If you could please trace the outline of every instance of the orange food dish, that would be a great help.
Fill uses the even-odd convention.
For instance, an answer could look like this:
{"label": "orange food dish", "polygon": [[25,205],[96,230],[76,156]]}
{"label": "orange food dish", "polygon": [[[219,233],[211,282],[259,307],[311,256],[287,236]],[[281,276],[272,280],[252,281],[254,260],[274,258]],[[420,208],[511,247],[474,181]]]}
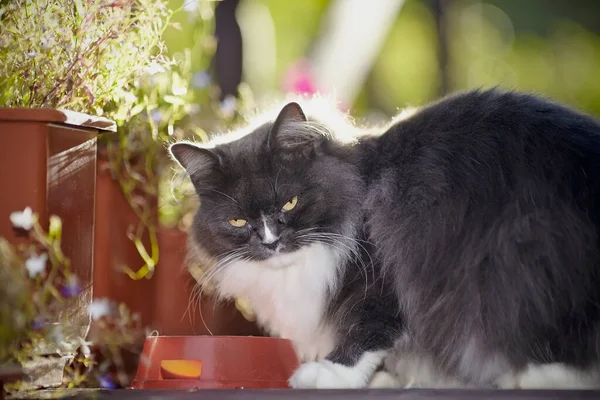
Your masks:
{"label": "orange food dish", "polygon": [[197,379],[200,377],[202,369],[202,361],[198,360],[161,360],[161,374],[163,379]]}

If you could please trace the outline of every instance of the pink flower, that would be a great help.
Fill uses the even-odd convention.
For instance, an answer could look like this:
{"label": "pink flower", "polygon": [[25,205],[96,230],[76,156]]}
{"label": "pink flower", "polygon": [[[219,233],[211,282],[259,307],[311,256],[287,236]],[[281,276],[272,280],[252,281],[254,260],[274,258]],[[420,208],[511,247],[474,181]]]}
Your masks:
{"label": "pink flower", "polygon": [[308,60],[301,60],[291,66],[284,78],[283,83],[283,90],[289,93],[313,95],[318,91],[317,90],[311,70],[310,64]]}

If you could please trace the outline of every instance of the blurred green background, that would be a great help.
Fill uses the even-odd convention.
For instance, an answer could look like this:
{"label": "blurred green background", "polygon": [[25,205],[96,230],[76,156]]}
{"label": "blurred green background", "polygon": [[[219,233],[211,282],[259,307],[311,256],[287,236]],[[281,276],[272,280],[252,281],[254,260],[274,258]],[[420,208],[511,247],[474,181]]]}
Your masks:
{"label": "blurred green background", "polygon": [[[600,1],[563,0],[405,0],[365,81],[361,82],[360,91],[350,105],[354,114],[360,116],[370,115],[389,116],[408,105],[417,105],[437,98],[445,93],[472,88],[497,86],[538,93],[600,116]],[[244,60],[260,64],[257,68],[244,68],[243,80],[258,97],[281,91],[282,81],[290,66],[310,53],[310,49],[322,36],[323,20],[331,0],[241,0],[236,12],[244,40]],[[186,12],[176,15],[184,30],[169,34],[166,41],[170,50],[185,46]],[[443,5],[443,30],[439,30],[437,9]],[[440,43],[445,43],[447,57],[440,59]],[[172,0],[173,6],[189,4],[189,0]],[[372,0],[370,4],[377,6],[379,0]],[[251,40],[260,36],[261,41]]]}

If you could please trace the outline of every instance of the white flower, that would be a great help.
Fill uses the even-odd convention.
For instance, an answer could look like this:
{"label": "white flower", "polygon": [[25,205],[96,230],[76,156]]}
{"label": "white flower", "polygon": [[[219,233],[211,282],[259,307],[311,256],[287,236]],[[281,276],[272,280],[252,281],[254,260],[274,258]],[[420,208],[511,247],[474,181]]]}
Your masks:
{"label": "white flower", "polygon": [[25,262],[25,266],[29,273],[29,278],[33,278],[45,271],[46,264],[48,257],[46,253],[42,253],[41,255],[34,255],[29,257]]}
{"label": "white flower", "polygon": [[33,50],[26,53],[27,58],[31,59],[36,57],[39,54],[35,51]]}
{"label": "white flower", "polygon": [[144,72],[150,75],[155,75],[155,74],[164,72],[165,70],[161,65],[156,62],[152,62],[150,65],[144,68]]}
{"label": "white flower", "polygon": [[46,50],[50,49],[53,45],[54,44],[54,40],[45,36],[41,38],[40,42],[43,49]]}
{"label": "white flower", "polygon": [[91,353],[91,350],[89,346],[93,344],[94,343],[90,342],[87,341],[83,338],[79,337],[79,342],[82,354],[86,359],[90,357]]}
{"label": "white flower", "polygon": [[184,0],[183,10],[189,13],[192,13],[197,11],[199,7],[198,0]]}
{"label": "white flower", "polygon": [[93,301],[88,308],[88,312],[90,313],[92,320],[97,320],[105,316],[109,315],[110,311],[110,304],[109,299],[104,298],[98,299]]}
{"label": "white flower", "polygon": [[29,230],[33,227],[33,215],[31,207],[27,207],[22,211],[14,212],[10,214],[9,218],[14,227]]}
{"label": "white flower", "polygon": [[94,43],[94,39],[90,38],[92,37],[87,37],[82,41],[81,45],[82,44],[83,49],[87,49]]}
{"label": "white flower", "polygon": [[185,95],[187,92],[187,88],[185,87],[174,87],[173,90],[172,89],[174,95],[178,96]]}
{"label": "white flower", "polygon": [[235,97],[231,95],[229,95],[221,102],[220,107],[221,111],[227,118],[231,118],[234,115],[236,108],[237,101]]}

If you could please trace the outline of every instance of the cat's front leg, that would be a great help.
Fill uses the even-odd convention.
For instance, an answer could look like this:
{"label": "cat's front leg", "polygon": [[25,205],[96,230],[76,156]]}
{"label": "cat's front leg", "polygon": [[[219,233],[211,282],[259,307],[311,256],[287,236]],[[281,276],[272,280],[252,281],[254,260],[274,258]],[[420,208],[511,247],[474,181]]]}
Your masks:
{"label": "cat's front leg", "polygon": [[338,347],[323,360],[308,362],[301,365],[290,379],[290,387],[297,388],[339,389],[346,388],[364,388],[368,386],[369,382],[377,369],[382,363],[387,351],[380,348],[367,350],[356,343],[349,344],[347,340],[345,343]]}

